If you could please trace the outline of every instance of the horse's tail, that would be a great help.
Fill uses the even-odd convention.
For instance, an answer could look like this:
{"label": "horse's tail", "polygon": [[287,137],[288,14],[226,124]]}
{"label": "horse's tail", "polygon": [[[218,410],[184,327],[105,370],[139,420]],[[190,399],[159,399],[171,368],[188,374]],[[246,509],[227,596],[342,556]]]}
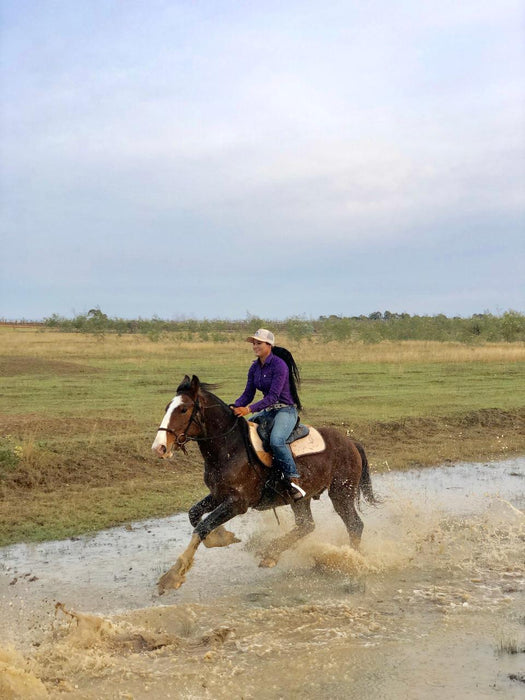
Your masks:
{"label": "horse's tail", "polygon": [[363,446],[359,442],[353,441],[361,457],[362,464],[362,468],[359,486],[359,490],[367,502],[372,505],[379,505],[380,501],[375,496],[373,492],[370,473],[368,460]]}

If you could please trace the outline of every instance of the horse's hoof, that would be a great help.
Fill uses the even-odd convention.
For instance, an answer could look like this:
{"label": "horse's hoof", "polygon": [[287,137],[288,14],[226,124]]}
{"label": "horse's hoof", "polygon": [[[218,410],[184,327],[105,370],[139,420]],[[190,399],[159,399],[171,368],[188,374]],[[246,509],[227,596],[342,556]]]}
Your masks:
{"label": "horse's hoof", "polygon": [[262,559],[259,563],[259,567],[264,568],[271,568],[275,567],[277,563],[277,559],[273,558],[274,557],[267,556]]}
{"label": "horse's hoof", "polygon": [[159,596],[164,594],[168,590],[177,590],[186,581],[184,567],[180,562],[178,562],[165,573],[159,580],[157,584],[158,592]]}
{"label": "horse's hoof", "polygon": [[223,526],[220,526],[209,533],[207,537],[203,540],[203,544],[208,548],[215,547],[221,547],[225,546],[242,541],[231,532],[226,530]]}

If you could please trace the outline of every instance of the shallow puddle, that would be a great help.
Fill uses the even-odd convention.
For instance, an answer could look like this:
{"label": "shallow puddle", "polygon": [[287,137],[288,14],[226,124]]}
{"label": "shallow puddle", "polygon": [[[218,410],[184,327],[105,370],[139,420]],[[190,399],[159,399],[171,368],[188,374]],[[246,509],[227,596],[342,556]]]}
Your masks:
{"label": "shallow puddle", "polygon": [[279,509],[279,525],[272,513],[251,512],[232,521],[231,527],[243,542],[226,548],[199,550],[184,587],[159,598],[154,583],[171,566],[192,535],[186,515],[133,524],[75,540],[9,547],[0,550],[0,696],[10,698],[207,698],[490,698],[525,697],[525,459],[488,464],[469,464],[374,476],[374,489],[384,501],[378,509],[363,505],[364,535],[360,554],[348,547],[346,531],[327,498],[312,504],[317,530],[284,556],[274,569],[258,568],[257,549],[292,526],[290,509]]}

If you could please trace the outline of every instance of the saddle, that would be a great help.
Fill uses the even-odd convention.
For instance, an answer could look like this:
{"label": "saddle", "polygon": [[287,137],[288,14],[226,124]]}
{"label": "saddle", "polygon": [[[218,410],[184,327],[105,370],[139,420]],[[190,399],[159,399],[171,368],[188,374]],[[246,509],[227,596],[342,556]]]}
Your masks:
{"label": "saddle", "polygon": [[[296,427],[287,441],[289,443],[294,459],[301,456],[323,452],[326,446],[323,438],[317,429],[299,423]],[[263,442],[259,430],[260,426],[256,422],[248,421],[250,441],[259,459],[266,467],[272,467],[272,456],[267,447]]]}

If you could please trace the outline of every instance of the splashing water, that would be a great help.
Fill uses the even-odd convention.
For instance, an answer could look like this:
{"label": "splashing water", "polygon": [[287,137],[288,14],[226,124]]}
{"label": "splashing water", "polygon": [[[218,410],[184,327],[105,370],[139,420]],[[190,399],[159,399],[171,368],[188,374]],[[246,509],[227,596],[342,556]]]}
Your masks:
{"label": "splashing water", "polygon": [[131,531],[119,528],[75,541],[4,548],[1,560],[0,697],[13,698],[182,698],[405,698],[514,698],[524,694],[522,681],[525,644],[525,460],[486,465],[466,465],[375,477],[375,487],[386,501],[379,509],[363,508],[365,527],[361,552],[350,549],[344,527],[326,498],[312,505],[318,528],[295,548],[285,554],[276,569],[258,569],[255,552],[291,526],[291,516],[280,510],[280,526],[269,513],[250,513],[235,520],[231,526],[245,543],[222,549],[200,551],[184,588],[160,600],[154,595],[154,584],[160,573],[171,565],[192,532],[185,516],[136,524]]}

